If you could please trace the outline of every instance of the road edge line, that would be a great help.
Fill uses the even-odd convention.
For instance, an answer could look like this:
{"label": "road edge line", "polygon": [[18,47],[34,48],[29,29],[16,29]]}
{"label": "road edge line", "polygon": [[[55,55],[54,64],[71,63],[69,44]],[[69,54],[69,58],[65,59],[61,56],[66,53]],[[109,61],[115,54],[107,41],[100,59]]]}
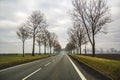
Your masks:
{"label": "road edge line", "polygon": [[82,80],[87,80],[85,77],[78,68],[70,58],[68,55],[66,55],[69,60],[72,64],[79,76]]}

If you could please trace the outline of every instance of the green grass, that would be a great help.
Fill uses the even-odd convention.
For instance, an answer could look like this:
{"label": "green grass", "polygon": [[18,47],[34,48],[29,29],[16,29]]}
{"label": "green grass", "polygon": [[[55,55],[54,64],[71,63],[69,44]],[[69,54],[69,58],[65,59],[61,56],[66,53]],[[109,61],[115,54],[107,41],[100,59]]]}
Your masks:
{"label": "green grass", "polygon": [[17,65],[23,63],[28,62],[39,59],[44,58],[50,56],[48,55],[37,55],[33,56],[29,55],[25,55],[23,58],[22,55],[16,55],[10,54],[12,55],[9,54],[7,55],[0,55],[0,69],[6,68],[12,66]]}
{"label": "green grass", "polygon": [[120,61],[113,60],[107,59],[98,58],[94,57],[85,56],[79,55],[70,55],[75,58],[81,62],[82,62],[92,68],[103,74],[107,76],[113,80],[120,80]]}

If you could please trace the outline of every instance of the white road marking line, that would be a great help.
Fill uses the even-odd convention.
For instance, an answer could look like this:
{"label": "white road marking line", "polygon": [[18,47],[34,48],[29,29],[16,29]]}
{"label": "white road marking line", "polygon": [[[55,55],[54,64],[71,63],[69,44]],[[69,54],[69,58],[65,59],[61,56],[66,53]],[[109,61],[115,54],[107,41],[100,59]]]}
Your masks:
{"label": "white road marking line", "polygon": [[40,68],[30,74],[21,80],[25,80],[34,74],[41,70],[43,68]]}
{"label": "white road marking line", "polygon": [[50,62],[46,64],[43,66],[47,66],[52,63]]}
{"label": "white road marking line", "polygon": [[69,57],[67,54],[67,56],[68,58],[72,64],[75,69],[82,80],[87,80],[85,77],[80,71],[77,67]]}

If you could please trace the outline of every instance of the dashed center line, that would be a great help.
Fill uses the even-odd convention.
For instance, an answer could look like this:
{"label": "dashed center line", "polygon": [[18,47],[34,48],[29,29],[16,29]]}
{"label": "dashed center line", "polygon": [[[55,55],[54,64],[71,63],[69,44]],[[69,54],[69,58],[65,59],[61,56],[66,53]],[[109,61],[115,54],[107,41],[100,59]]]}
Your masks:
{"label": "dashed center line", "polygon": [[46,64],[43,66],[47,66],[52,63],[50,62]]}
{"label": "dashed center line", "polygon": [[[28,78],[42,69],[43,68],[40,68],[38,69],[27,76],[22,79],[22,80],[26,80]],[[50,62],[44,65],[45,67],[49,65],[50,64],[52,63]],[[53,63],[55,60],[52,60]]]}
{"label": "dashed center line", "polygon": [[41,70],[43,68],[40,68],[30,74],[21,80],[25,80],[34,74]]}

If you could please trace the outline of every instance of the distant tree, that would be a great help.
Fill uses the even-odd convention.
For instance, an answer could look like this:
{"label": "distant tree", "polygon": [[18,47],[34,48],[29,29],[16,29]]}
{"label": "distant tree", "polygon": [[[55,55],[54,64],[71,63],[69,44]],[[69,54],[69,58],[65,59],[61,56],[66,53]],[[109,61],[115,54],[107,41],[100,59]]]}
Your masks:
{"label": "distant tree", "polygon": [[39,11],[34,11],[28,19],[27,22],[27,27],[29,30],[29,32],[33,39],[33,43],[32,56],[34,56],[35,48],[35,40],[36,36],[39,32],[41,29],[46,27],[46,21],[43,14]]}
{"label": "distant tree", "polygon": [[77,46],[78,49],[79,47],[79,52],[81,55],[81,47],[83,43],[85,35],[85,28],[78,23],[79,22],[74,22],[74,24],[72,28],[69,32],[70,38],[73,43]]}
{"label": "distant tree", "polygon": [[51,55],[51,50],[54,45],[54,41],[58,38],[57,37],[55,33],[52,33],[48,32],[47,36],[48,40],[48,44],[50,48],[50,53]]}
{"label": "distant tree", "polygon": [[69,53],[73,53],[71,52],[75,49],[75,45],[73,43],[69,42],[69,44],[68,42],[65,48],[65,50],[69,52]]}
{"label": "distant tree", "polygon": [[47,38],[48,30],[46,29],[44,29],[42,35],[43,42],[44,48],[44,54],[46,54],[46,48],[48,44],[48,36]]}
{"label": "distant tree", "polygon": [[61,49],[62,49],[60,44],[57,40],[56,43],[54,47],[54,50],[56,53],[60,53]]}
{"label": "distant tree", "polygon": [[41,46],[43,43],[42,32],[39,32],[36,37],[36,42],[38,43],[39,49],[39,54],[41,54]]}
{"label": "distant tree", "polygon": [[115,52],[115,48],[110,48],[112,54],[113,53]]}
{"label": "distant tree", "polygon": [[85,48],[84,49],[86,55],[87,53],[87,51],[86,46],[89,41],[86,35],[86,32],[84,35],[83,42]]}
{"label": "distant tree", "polygon": [[24,50],[25,40],[27,40],[29,36],[29,34],[26,29],[25,26],[25,24],[23,24],[22,27],[20,27],[16,33],[17,33],[17,35],[22,42],[23,44],[22,48],[23,46],[23,58],[24,56]]}
{"label": "distant tree", "polygon": [[69,36],[69,43],[72,43],[77,51],[76,53],[78,54],[79,53],[78,50],[78,45],[76,39],[74,35],[75,34],[71,32],[71,30],[68,32]]}
{"label": "distant tree", "polygon": [[99,32],[100,32],[104,25],[107,23],[111,22],[110,17],[109,8],[108,8],[106,0],[89,0],[91,1],[87,0],[73,0],[73,5],[74,7],[73,12],[73,16],[74,20],[80,22],[78,23],[82,24],[83,28],[84,26],[87,34],[87,38],[88,37],[90,44],[91,42],[93,57],[95,54],[95,35]]}
{"label": "distant tree", "polygon": [[46,33],[46,36],[48,45],[50,48],[50,55],[51,53],[51,48],[52,44],[51,39],[51,34],[48,30]]}
{"label": "distant tree", "polygon": [[53,42],[53,53],[55,53],[55,49],[56,47],[59,43],[57,39],[56,38]]}

